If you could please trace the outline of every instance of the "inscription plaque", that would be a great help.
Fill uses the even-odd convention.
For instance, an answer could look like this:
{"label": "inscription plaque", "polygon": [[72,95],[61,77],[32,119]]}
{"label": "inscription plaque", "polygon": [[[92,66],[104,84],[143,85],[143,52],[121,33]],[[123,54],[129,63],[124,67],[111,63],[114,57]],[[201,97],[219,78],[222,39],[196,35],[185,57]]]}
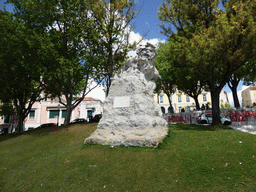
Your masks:
{"label": "inscription plaque", "polygon": [[130,97],[126,96],[121,96],[123,97],[114,97],[114,101],[113,108],[128,107],[130,106]]}

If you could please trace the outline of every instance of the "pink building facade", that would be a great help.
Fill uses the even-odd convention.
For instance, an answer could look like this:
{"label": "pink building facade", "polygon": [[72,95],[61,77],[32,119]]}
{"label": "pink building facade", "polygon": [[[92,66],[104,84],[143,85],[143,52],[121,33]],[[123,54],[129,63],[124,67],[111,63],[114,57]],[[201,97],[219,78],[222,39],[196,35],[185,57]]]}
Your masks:
{"label": "pink building facade", "polygon": [[[28,128],[35,128],[41,125],[41,124],[50,123],[54,123],[59,125],[64,124],[65,117],[66,113],[66,109],[63,105],[59,104],[58,99],[45,98],[45,99],[35,103],[32,107],[28,116],[25,120],[24,123],[24,131],[28,130]],[[97,114],[102,114],[103,110],[103,104],[101,100],[98,100],[91,97],[85,97],[81,103],[72,111],[71,117],[71,121],[78,118],[83,118],[89,120],[90,117],[94,117]],[[4,118],[2,117],[1,116],[0,123],[4,123]]]}

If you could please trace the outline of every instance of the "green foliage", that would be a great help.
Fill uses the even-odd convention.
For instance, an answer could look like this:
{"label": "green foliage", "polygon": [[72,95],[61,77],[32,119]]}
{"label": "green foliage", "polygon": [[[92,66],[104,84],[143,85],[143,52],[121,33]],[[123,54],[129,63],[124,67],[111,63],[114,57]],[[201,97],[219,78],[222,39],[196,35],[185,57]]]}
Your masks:
{"label": "green foliage", "polygon": [[[60,102],[67,108],[67,112],[64,125],[69,123],[72,110],[79,104],[87,93],[94,88],[88,85],[93,81],[100,84],[106,76],[110,80],[115,70],[125,61],[128,51],[134,48],[136,44],[129,44],[129,35],[133,28],[130,24],[131,20],[138,15],[134,8],[135,2],[124,0],[111,0],[110,2],[106,0],[89,1],[77,0],[72,1],[64,0],[51,2],[51,0],[40,1],[20,0],[22,1],[11,0],[7,1],[15,6],[15,16],[25,22],[28,27],[34,30],[50,42],[47,48],[49,53],[44,61],[47,71],[43,76],[43,80],[47,86],[46,94],[51,94],[51,96],[59,96]],[[82,97],[72,102],[73,98],[82,92]],[[60,95],[65,95],[65,101],[61,99]]]}
{"label": "green foliage", "polygon": [[[0,11],[0,50],[1,48],[0,57],[0,88],[1,86],[0,100],[6,110],[6,106],[14,105],[15,109],[19,118],[18,130],[22,132],[22,125],[24,120],[27,116],[34,102],[40,99],[40,94],[44,89],[44,85],[40,77],[46,72],[41,60],[46,53],[44,47],[47,47],[47,40],[28,27],[20,20],[10,13],[5,11]],[[11,107],[8,111],[4,110],[3,112],[12,113]]]}
{"label": "green foliage", "polygon": [[160,44],[158,49],[158,53],[155,59],[155,66],[157,69],[160,75],[160,79],[157,82],[157,87],[156,91],[158,92],[160,90],[164,90],[164,92],[170,92],[170,94],[174,92],[174,86],[176,85],[175,76],[175,69],[170,66],[169,64],[168,55],[168,51],[170,47],[171,42],[165,42],[167,43],[162,43]]}
{"label": "green foliage", "polygon": [[107,90],[106,91],[106,95],[108,95],[110,84],[111,86],[111,79],[114,74],[119,71],[121,65],[123,65],[127,58],[127,53],[135,48],[138,42],[130,43],[130,34],[134,27],[131,22],[138,15],[139,11],[136,10],[135,7],[136,2],[133,0],[90,0],[89,2],[95,28],[99,36],[98,46],[99,46],[102,52],[98,52],[104,59],[104,73],[107,78],[106,83]]}
{"label": "green foliage", "polygon": [[0,115],[3,116],[10,116],[15,115],[15,109],[14,109],[12,104],[11,102],[7,102],[7,103],[0,104]]}
{"label": "green foliage", "polygon": [[[250,1],[232,1],[232,3],[227,2],[225,6],[226,10],[232,10],[232,12],[226,11],[222,11],[217,8],[219,1],[215,0],[207,2],[203,1],[183,1],[176,0],[172,1],[167,1],[162,4],[159,9],[159,17],[163,22],[162,27],[166,35],[170,35],[169,40],[173,39],[181,43],[174,49],[170,49],[169,53],[173,60],[172,65],[176,67],[185,68],[189,69],[191,72],[200,74],[190,78],[195,79],[206,83],[211,92],[213,116],[213,123],[216,124],[220,123],[219,110],[219,94],[222,89],[231,76],[236,72],[250,60],[255,58],[256,51],[255,46],[256,31],[255,22],[254,9],[255,3]],[[177,35],[172,32],[170,25],[173,25],[177,30]]]}
{"label": "green foliage", "polygon": [[156,85],[155,92],[159,93],[162,89],[168,98],[170,106],[170,112],[173,113],[173,111],[172,102],[170,98],[172,93],[174,93],[175,92],[176,84],[175,69],[168,65],[169,60],[168,53],[169,48],[170,50],[171,42],[165,42],[167,43],[162,43],[160,44],[158,49],[158,53],[155,59],[155,66],[157,69],[159,73],[159,77],[156,82]]}
{"label": "green foliage", "polygon": [[249,61],[246,66],[244,72],[245,70],[245,76],[243,80],[244,80],[244,85],[248,85],[247,86],[255,83],[256,81],[256,63],[253,61]]}
{"label": "green foliage", "polygon": [[[195,100],[197,109],[201,109],[200,108],[198,100],[198,95],[201,94],[203,88],[206,89],[207,87],[205,82],[202,78],[200,82],[200,75],[197,71],[192,68],[189,68],[185,66],[183,67],[175,66],[178,61],[185,57],[180,57],[180,50],[179,48],[180,44],[178,40],[182,40],[183,38],[175,36],[176,39],[171,38],[165,43],[159,45],[158,54],[155,60],[155,65],[159,72],[161,79],[157,82],[157,89],[162,89],[167,95],[173,93],[176,87],[181,91],[185,92],[187,94]],[[170,55],[170,49],[173,52]],[[188,60],[186,63],[190,62]]]}
{"label": "green foliage", "polygon": [[[48,54],[42,62],[47,70],[47,72],[42,75],[42,79],[47,87],[45,94],[51,94],[52,97],[59,96],[60,103],[66,107],[67,111],[65,120],[65,124],[69,123],[72,110],[81,102],[83,98],[93,87],[88,86],[91,80],[95,82],[100,83],[104,77],[102,73],[104,68],[103,63],[103,57],[101,54],[101,48],[99,44],[100,40],[100,35],[90,14],[90,8],[91,4],[87,1],[76,0],[74,1],[69,1],[65,0],[53,2],[49,0],[41,1],[35,1],[23,0],[21,1],[9,0],[15,7],[15,16],[25,22],[28,27],[34,30],[38,34],[44,37],[49,43],[47,47]],[[82,97],[73,102],[72,101],[76,95],[82,93]],[[65,96],[64,100],[61,99],[61,95]]]}
{"label": "green foliage", "polygon": [[159,6],[158,16],[162,23],[161,28],[163,29],[162,33],[168,36],[172,36],[173,32],[172,28],[174,27],[178,32],[182,36],[188,39],[192,38],[193,34],[199,32],[203,27],[208,28],[211,23],[214,19],[214,15],[212,13],[216,11],[219,0],[211,0],[206,2],[198,0],[189,1],[187,0],[183,1],[179,0],[166,0]]}
{"label": "green foliage", "polygon": [[223,104],[221,104],[221,109],[230,109],[232,107],[227,103]]}

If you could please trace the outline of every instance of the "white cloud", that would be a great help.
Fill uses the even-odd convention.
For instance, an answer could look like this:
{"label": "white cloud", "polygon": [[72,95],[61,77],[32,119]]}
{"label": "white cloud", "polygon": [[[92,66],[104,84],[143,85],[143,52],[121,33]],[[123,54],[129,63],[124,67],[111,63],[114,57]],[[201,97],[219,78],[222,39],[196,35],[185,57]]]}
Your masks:
{"label": "white cloud", "polygon": [[135,42],[135,41],[138,42],[140,41],[142,37],[139,33],[135,33],[134,31],[131,31],[130,35],[129,40],[131,44]]}
{"label": "white cloud", "polygon": [[96,82],[92,81],[90,81],[87,88],[87,93],[91,88],[92,90],[84,97],[91,97],[95,99],[100,99],[98,100],[104,101],[105,99],[105,94],[104,87],[105,86],[99,85],[95,88],[93,88],[97,85]]}
{"label": "white cloud", "polygon": [[158,38],[154,38],[152,39],[148,39],[150,40],[146,39],[142,41],[142,45],[145,45],[146,43],[150,43],[156,46],[160,43],[164,43],[166,41],[162,39],[162,40]]}
{"label": "white cloud", "polygon": [[[160,43],[164,43],[165,41],[165,40],[157,38],[149,39],[144,39],[141,41],[142,38],[142,36],[138,33],[136,33],[132,31],[130,35],[130,42],[131,44],[135,42],[135,41],[138,42],[140,41],[142,42],[137,46],[144,45],[146,45],[146,43],[150,43],[156,46]],[[130,51],[128,54],[129,58],[130,57],[136,56],[136,51]]]}
{"label": "white cloud", "polygon": [[105,100],[105,96],[104,87],[102,86],[98,87],[100,86],[97,87],[87,94],[86,97],[91,97],[95,99],[99,99],[99,100],[103,101]]}

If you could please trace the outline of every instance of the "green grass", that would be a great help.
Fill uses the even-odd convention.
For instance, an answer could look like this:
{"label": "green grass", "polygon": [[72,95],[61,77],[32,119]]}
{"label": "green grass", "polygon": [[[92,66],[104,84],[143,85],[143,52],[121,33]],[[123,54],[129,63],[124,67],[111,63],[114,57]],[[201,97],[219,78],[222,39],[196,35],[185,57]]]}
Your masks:
{"label": "green grass", "polygon": [[122,146],[112,149],[108,146],[96,145],[83,145],[83,141],[96,129],[97,124],[89,124],[85,125],[75,125],[56,129],[50,128],[29,131],[20,135],[6,135],[0,137],[0,191],[113,191],[118,191],[122,192],[129,191],[230,191],[256,191],[256,136],[226,128],[223,126],[215,128],[211,126],[178,124],[169,126],[169,135],[157,149],[142,147],[126,147]]}

